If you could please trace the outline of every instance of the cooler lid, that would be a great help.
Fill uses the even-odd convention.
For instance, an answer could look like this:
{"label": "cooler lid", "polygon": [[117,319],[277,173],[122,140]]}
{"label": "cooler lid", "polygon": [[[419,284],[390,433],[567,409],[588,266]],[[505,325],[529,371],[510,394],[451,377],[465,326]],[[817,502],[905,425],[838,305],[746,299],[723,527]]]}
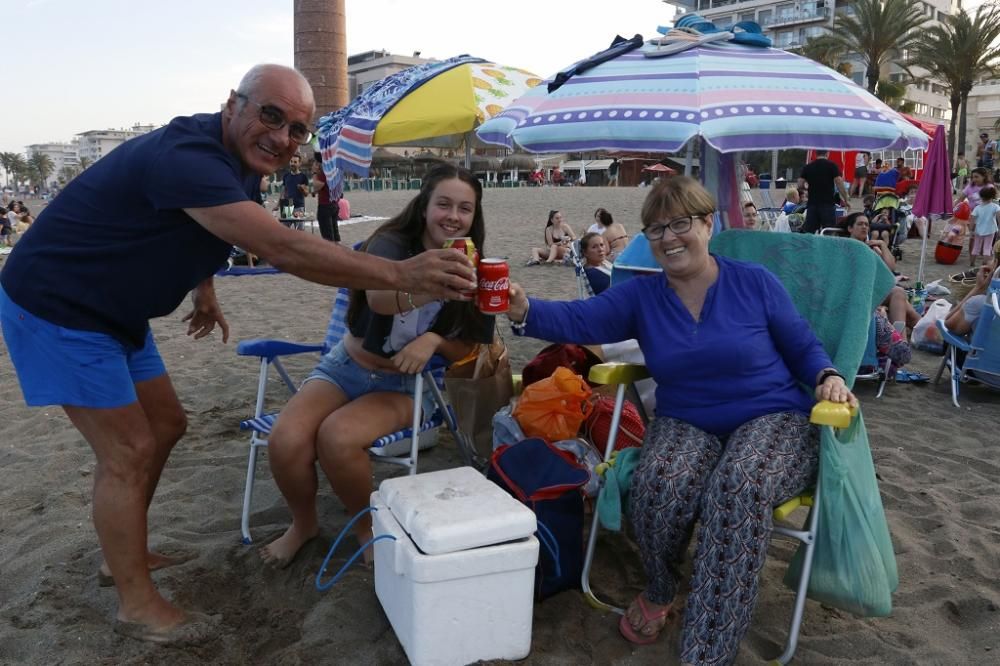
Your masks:
{"label": "cooler lid", "polygon": [[524,538],[536,532],[535,515],[530,509],[471,467],[461,467],[415,475],[386,479],[379,485],[379,495],[395,519],[410,536],[418,548],[426,554],[433,555],[460,551]]}

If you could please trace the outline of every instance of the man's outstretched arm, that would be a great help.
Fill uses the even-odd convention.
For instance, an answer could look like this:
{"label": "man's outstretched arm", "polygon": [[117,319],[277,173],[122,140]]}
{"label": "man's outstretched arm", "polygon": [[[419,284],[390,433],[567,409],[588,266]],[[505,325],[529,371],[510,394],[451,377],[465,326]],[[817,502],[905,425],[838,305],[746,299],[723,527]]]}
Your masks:
{"label": "man's outstretched arm", "polygon": [[476,287],[473,269],[464,253],[452,250],[430,250],[404,261],[391,261],[347,249],[316,236],[287,228],[279,224],[260,206],[252,202],[246,201],[213,207],[184,209],[186,213],[216,236],[263,258],[281,270],[316,283],[359,289],[389,289],[430,295],[451,300],[468,300],[459,293]]}

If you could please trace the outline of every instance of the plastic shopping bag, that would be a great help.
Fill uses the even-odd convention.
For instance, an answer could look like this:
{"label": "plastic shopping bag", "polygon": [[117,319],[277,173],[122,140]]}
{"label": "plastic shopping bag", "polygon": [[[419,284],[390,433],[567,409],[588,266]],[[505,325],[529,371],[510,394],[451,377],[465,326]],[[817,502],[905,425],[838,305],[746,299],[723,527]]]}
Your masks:
{"label": "plastic shopping bag", "polygon": [[930,305],[922,317],[913,329],[911,339],[912,344],[919,349],[938,354],[943,354],[943,342],[936,324],[937,320],[945,320],[952,306],[947,300],[939,299]]}
{"label": "plastic shopping bag", "polygon": [[[893,547],[879,492],[872,457],[860,412],[848,428],[839,431],[827,426],[822,427],[819,470],[821,492],[815,549],[807,594],[810,599],[865,617],[887,617],[892,611],[892,595],[898,586],[898,574]],[[785,584],[796,590],[801,571],[804,546],[795,554],[784,578]]]}
{"label": "plastic shopping bag", "polygon": [[526,387],[514,410],[513,414],[527,437],[538,437],[550,442],[567,439],[575,438],[582,424],[593,408],[590,400],[591,390],[582,377],[563,367],[557,367],[550,377],[536,382]]}

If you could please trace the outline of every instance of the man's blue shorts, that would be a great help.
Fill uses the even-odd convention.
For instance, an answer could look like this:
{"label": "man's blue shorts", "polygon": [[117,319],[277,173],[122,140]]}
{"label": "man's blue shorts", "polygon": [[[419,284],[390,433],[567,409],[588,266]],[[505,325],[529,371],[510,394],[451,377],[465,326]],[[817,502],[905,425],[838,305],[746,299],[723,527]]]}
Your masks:
{"label": "man's blue shorts", "polygon": [[133,350],[107,334],[60,327],[33,315],[10,300],[4,290],[0,287],[0,323],[6,345],[17,374],[26,403],[30,406],[61,405],[94,408],[121,407],[138,401],[134,384],[164,375],[166,370],[150,331],[141,350]]}

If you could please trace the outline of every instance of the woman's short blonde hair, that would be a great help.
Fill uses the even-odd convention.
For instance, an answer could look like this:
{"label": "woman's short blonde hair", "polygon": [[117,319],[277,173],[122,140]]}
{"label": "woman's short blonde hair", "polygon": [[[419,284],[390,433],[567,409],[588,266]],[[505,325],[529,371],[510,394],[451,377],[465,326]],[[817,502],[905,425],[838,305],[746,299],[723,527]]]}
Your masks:
{"label": "woman's short blonde hair", "polygon": [[644,228],[656,223],[678,217],[689,216],[698,216],[709,218],[717,209],[716,202],[710,193],[695,179],[685,176],[672,176],[662,180],[654,186],[644,201],[640,215],[641,221]]}

